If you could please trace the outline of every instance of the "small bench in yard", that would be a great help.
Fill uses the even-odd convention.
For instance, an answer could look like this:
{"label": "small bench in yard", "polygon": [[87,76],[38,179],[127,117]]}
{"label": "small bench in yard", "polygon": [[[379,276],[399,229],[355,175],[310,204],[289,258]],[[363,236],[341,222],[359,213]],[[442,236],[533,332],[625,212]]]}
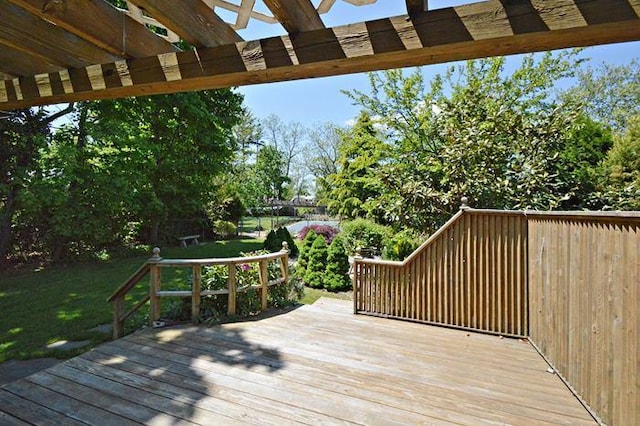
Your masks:
{"label": "small bench in yard", "polygon": [[186,249],[188,242],[192,241],[192,244],[195,245],[199,244],[198,238],[199,240],[200,236],[201,235],[189,235],[191,236],[187,236],[179,237],[178,239],[180,242],[180,246]]}

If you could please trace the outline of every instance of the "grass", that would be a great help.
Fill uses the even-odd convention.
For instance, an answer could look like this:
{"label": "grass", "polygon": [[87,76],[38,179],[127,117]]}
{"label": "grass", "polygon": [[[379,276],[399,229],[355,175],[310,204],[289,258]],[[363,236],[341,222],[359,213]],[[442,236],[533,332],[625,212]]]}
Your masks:
{"label": "grass", "polygon": [[[2,317],[0,324],[0,362],[10,359],[28,359],[46,356],[65,358],[73,356],[111,338],[103,333],[90,331],[93,327],[103,324],[110,324],[112,319],[112,307],[106,300],[149,256],[145,255],[129,258],[98,262],[79,263],[66,266],[60,266],[1,276],[0,281],[0,310]],[[194,258],[235,256],[242,252],[251,251],[262,248],[262,241],[253,239],[223,241],[185,248],[162,249],[161,256],[167,258]],[[92,343],[85,348],[70,352],[48,351],[44,346],[59,340],[88,340]],[[168,287],[186,276],[185,270],[163,272],[163,284],[167,283]],[[132,303],[148,292],[148,280],[144,280],[132,292]],[[137,320],[138,326],[145,320],[140,316]]]}
{"label": "grass", "polygon": [[305,304],[312,304],[320,298],[325,297],[334,298],[344,300],[352,300],[352,296],[347,292],[341,292],[337,293],[328,291],[323,289],[316,289],[308,287],[305,287],[305,291],[304,296],[300,301],[300,303]]}
{"label": "grass", "polygon": [[240,223],[238,231],[241,232],[255,232],[258,228],[258,224],[262,227],[264,231],[268,231],[274,228],[292,223],[300,220],[300,218],[291,216],[266,216],[262,217],[244,217]]}

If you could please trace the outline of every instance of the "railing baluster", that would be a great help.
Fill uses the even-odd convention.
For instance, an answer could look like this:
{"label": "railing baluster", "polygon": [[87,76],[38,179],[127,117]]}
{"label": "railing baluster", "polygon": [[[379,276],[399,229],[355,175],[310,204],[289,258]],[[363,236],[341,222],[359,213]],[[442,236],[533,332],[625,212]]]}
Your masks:
{"label": "railing baluster", "polygon": [[237,300],[236,287],[236,265],[235,263],[228,264],[229,271],[227,284],[228,294],[228,315],[232,316],[236,314],[237,305],[236,307]]}
{"label": "railing baluster", "polygon": [[200,315],[201,289],[202,265],[194,265],[193,268],[192,296],[192,322],[197,323]]}

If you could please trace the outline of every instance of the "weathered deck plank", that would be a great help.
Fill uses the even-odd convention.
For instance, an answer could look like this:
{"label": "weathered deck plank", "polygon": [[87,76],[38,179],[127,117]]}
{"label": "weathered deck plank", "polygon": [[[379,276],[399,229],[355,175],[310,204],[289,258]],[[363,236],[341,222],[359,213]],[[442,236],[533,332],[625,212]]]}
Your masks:
{"label": "weathered deck plank", "polygon": [[45,371],[5,386],[0,391],[0,420],[8,423],[71,424],[82,422],[92,424],[319,424],[594,424],[593,419],[555,375],[546,372],[548,366],[528,342],[417,324],[351,315],[352,302],[322,299],[314,305],[302,307],[286,314],[254,321],[208,328],[188,326],[141,332],[107,344]]}

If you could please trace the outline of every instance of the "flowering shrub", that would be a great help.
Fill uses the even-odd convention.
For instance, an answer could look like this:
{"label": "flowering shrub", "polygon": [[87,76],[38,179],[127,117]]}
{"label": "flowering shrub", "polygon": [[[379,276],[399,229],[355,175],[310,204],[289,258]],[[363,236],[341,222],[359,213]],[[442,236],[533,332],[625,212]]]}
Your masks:
{"label": "flowering shrub", "polygon": [[340,231],[338,228],[328,225],[313,224],[304,227],[299,231],[297,235],[299,239],[304,240],[310,230],[314,230],[315,234],[323,236],[327,245],[329,245]]}

